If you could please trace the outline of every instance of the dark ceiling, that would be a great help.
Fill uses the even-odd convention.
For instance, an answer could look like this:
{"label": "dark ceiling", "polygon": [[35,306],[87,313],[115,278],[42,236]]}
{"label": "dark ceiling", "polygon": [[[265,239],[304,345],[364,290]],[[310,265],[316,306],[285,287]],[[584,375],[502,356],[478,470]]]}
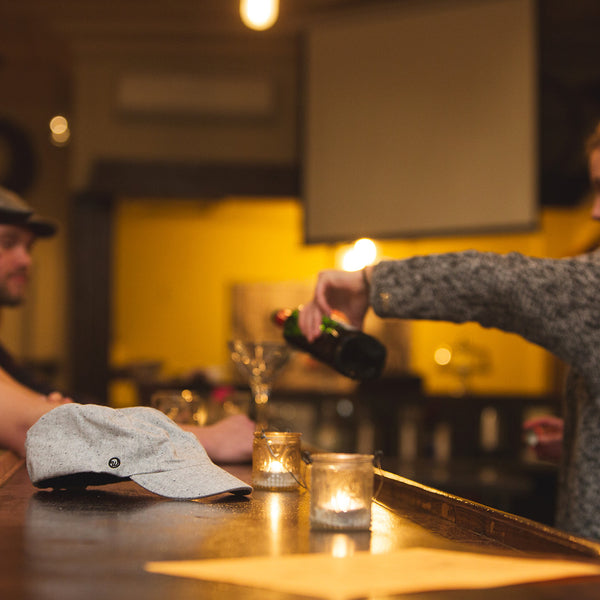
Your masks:
{"label": "dark ceiling", "polygon": [[[113,36],[170,38],[175,42],[181,36],[254,36],[287,36],[299,34],[310,24],[322,18],[351,11],[367,10],[380,5],[408,4],[412,2],[438,4],[449,0],[280,0],[280,18],[273,29],[262,33],[250,32],[242,24],[239,17],[239,0],[0,0],[0,50],[7,56],[39,51],[48,57],[59,54],[64,47],[75,40],[99,36]],[[559,68],[595,68],[600,27],[600,2],[596,0],[536,0],[540,17],[542,49],[547,58]],[[466,2],[483,0],[461,0]]]}
{"label": "dark ceiling", "polygon": [[[378,5],[417,2],[443,3],[448,0],[280,0],[280,19],[273,29],[261,33],[248,31],[240,21],[237,0],[0,0],[0,67],[9,63],[26,64],[40,61],[68,74],[70,67],[70,48],[80,40],[115,38],[134,38],[176,42],[189,36],[219,38],[233,37],[237,40],[256,40],[258,35],[274,40],[300,36],[307,26],[322,18],[350,11],[367,10]],[[541,193],[543,204],[566,204],[577,202],[587,185],[585,162],[580,150],[585,136],[600,115],[600,0],[537,0],[539,31],[540,115],[539,121]]]}

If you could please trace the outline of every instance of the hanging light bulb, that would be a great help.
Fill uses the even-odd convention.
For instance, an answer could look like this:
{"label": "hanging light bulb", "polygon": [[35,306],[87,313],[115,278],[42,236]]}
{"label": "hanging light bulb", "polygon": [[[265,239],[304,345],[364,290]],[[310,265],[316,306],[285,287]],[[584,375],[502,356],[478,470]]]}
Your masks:
{"label": "hanging light bulb", "polygon": [[278,17],[279,11],[279,0],[240,0],[240,13],[243,23],[248,27],[252,29],[261,31],[269,28],[274,25]]}

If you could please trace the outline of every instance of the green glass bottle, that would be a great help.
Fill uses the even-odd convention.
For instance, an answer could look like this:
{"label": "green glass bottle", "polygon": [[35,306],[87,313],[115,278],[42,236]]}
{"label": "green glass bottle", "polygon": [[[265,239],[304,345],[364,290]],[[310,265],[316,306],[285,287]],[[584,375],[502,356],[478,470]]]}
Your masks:
{"label": "green glass bottle", "polygon": [[298,322],[299,310],[282,309],[274,312],[272,316],[273,321],[282,327],[285,340],[292,346],[309,353],[315,358],[328,365],[340,373],[350,378],[358,380],[365,380],[377,378],[381,373],[384,367],[386,358],[386,348],[378,340],[358,329],[354,328],[324,315],[321,325],[321,333],[313,342],[309,342],[300,329]]}

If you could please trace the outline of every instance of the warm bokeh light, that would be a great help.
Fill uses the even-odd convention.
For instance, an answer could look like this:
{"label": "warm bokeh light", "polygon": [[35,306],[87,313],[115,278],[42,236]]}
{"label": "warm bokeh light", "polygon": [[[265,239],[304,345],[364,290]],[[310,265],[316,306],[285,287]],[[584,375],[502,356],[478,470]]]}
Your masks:
{"label": "warm bokeh light", "polygon": [[277,20],[279,12],[279,0],[240,0],[240,13],[243,23],[251,29],[261,31],[272,27]]}
{"label": "warm bokeh light", "polygon": [[435,350],[434,355],[434,359],[435,363],[441,366],[447,365],[451,362],[452,358],[452,352],[450,348],[446,346],[440,346]]}
{"label": "warm bokeh light", "polygon": [[354,243],[351,247],[344,252],[341,261],[341,268],[346,271],[356,271],[374,263],[377,257],[377,246],[371,239],[365,238],[361,238]]}
{"label": "warm bokeh light", "polygon": [[62,146],[66,144],[70,138],[70,130],[68,121],[63,115],[57,115],[52,117],[49,123],[51,142],[57,146]]}
{"label": "warm bokeh light", "polygon": [[55,115],[50,121],[50,129],[52,133],[61,134],[68,130],[68,121],[64,116],[60,115]]}

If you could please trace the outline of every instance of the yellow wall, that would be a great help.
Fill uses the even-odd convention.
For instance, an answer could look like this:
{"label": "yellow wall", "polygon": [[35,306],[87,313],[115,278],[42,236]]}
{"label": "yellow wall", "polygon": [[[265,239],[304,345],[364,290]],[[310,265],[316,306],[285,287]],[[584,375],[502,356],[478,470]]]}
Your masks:
{"label": "yellow wall", "polygon": [[[303,204],[293,199],[270,200],[233,198],[214,202],[179,200],[124,200],[119,203],[114,246],[113,332],[112,361],[116,365],[143,359],[162,360],[167,376],[209,366],[228,366],[226,341],[230,333],[230,286],[235,283],[313,280],[318,270],[335,266],[336,247],[327,245],[303,245]],[[411,368],[425,377],[425,389],[431,393],[456,393],[460,388],[459,379],[433,363],[433,352],[441,343],[455,346],[465,341],[490,353],[491,369],[470,379],[471,390],[483,393],[546,393],[553,391],[556,362],[544,351],[514,335],[486,329],[474,324],[459,325],[415,321],[411,326]],[[562,256],[585,247],[598,231],[588,223],[586,206],[576,210],[556,209],[543,211],[539,231],[529,233],[379,242],[381,256],[399,258],[419,253],[451,251],[472,248],[487,251],[507,252],[514,250],[537,256]]]}
{"label": "yellow wall", "polygon": [[145,358],[163,359],[166,372],[172,374],[195,368],[224,364],[227,360],[226,341],[229,334],[230,311],[229,290],[233,283],[281,281],[310,278],[320,269],[332,263],[333,249],[323,246],[303,246],[301,205],[295,200],[270,200],[233,199],[214,202],[170,200],[161,201],[121,201],[116,219],[114,266],[115,280],[113,299],[114,315],[112,359],[117,364]]}

